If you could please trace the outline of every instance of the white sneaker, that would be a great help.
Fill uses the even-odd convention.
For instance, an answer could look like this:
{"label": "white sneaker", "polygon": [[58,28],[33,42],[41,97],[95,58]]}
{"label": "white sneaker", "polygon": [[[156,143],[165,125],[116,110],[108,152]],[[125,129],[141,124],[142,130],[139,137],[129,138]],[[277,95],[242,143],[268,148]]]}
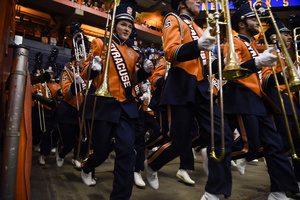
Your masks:
{"label": "white sneaker", "polygon": [[255,159],[250,162],[259,162],[259,160],[257,159]]}
{"label": "white sneaker", "polygon": [[77,160],[74,161],[75,165],[76,168],[81,168],[81,162],[80,162]]}
{"label": "white sneaker", "polygon": [[205,192],[201,198],[200,200],[219,200],[219,195],[213,194],[206,192]]}
{"label": "white sneaker", "polygon": [[85,184],[88,186],[92,186],[96,184],[96,180],[92,178],[92,172],[91,172],[87,174],[82,170],[81,171],[81,176],[82,180],[84,183]]}
{"label": "white sneaker", "polygon": [[203,163],[203,167],[204,171],[207,176],[209,175],[208,162],[207,152],[207,148],[203,148],[201,151]]}
{"label": "white sneaker", "polygon": [[96,181],[97,179],[96,178],[92,178],[91,185],[89,186],[93,186],[96,185]]}
{"label": "white sneaker", "polygon": [[[286,197],[286,195],[284,194],[286,193],[278,192],[271,192],[268,196],[267,200],[290,200],[290,198]],[[276,194],[277,193],[281,195],[285,196],[285,197],[277,197]]]}
{"label": "white sneaker", "polygon": [[141,177],[141,172],[134,172],[134,181],[137,186],[141,187],[145,187],[146,185],[144,181],[143,180],[142,175]]}
{"label": "white sneaker", "polygon": [[237,167],[237,164],[233,161],[235,160],[231,160],[231,166],[236,167]]}
{"label": "white sneaker", "polygon": [[56,148],[52,148],[51,151],[51,153],[56,153]]}
{"label": "white sneaker", "polygon": [[192,149],[194,160],[197,160],[197,154],[195,150],[194,149],[193,147]]}
{"label": "white sneaker", "polygon": [[179,169],[176,175],[176,176],[185,182],[185,183],[194,185],[195,183],[196,182],[192,180],[186,170],[182,169]]}
{"label": "white sneaker", "polygon": [[157,146],[155,147],[153,147],[151,151],[155,152],[156,151],[160,148]]}
{"label": "white sneaker", "polygon": [[38,159],[40,165],[45,165],[45,156],[44,155],[40,155]]}
{"label": "white sneaker", "polygon": [[237,168],[238,170],[241,175],[245,174],[245,168],[247,164],[247,162],[245,158],[240,158],[242,159],[238,159],[236,160]]}
{"label": "white sneaker", "polygon": [[146,161],[145,159],[144,164],[147,180],[148,182],[151,187],[156,190],[157,189],[159,188],[159,184],[157,172],[155,172],[148,166],[147,159]]}
{"label": "white sneaker", "polygon": [[56,151],[55,154],[56,159],[56,163],[58,167],[62,167],[62,166],[64,162],[64,158],[61,158],[58,153],[58,151]]}

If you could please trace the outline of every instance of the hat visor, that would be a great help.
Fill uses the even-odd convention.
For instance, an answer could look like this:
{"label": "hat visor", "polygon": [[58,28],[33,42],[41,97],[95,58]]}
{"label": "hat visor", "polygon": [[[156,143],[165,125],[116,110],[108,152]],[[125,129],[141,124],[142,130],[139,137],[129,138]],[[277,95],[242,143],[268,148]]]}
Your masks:
{"label": "hat visor", "polygon": [[120,20],[121,19],[129,20],[130,22],[134,23],[134,19],[131,17],[124,15],[120,15],[122,16],[116,16],[116,19]]}
{"label": "hat visor", "polygon": [[280,32],[290,32],[290,29],[289,29],[285,27],[280,29],[279,28]]}

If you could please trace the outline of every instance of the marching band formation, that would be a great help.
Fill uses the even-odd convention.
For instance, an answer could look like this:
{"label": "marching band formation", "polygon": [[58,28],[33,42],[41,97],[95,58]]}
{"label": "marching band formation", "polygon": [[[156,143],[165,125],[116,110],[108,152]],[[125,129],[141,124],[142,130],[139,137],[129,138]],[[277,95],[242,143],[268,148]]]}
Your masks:
{"label": "marching band formation", "polygon": [[[136,0],[122,0],[118,6],[113,0],[108,18],[112,26],[105,27],[105,37],[95,39],[89,44],[78,23],[72,23],[73,46],[71,62],[66,64],[60,75],[60,84],[54,80],[54,73],[51,67],[39,70],[33,79],[44,76],[42,81],[32,85],[32,92],[37,94],[33,103],[33,139],[40,148],[39,164],[44,165],[46,157],[54,147],[57,167],[62,167],[67,154],[72,152],[74,165],[81,170],[81,179],[86,186],[96,186],[95,168],[102,164],[114,149],[116,155],[113,173],[114,177],[110,199],[130,199],[133,185],[141,187],[147,186],[140,173],[145,172],[148,184],[155,190],[159,188],[158,170],[180,155],[180,165],[176,176],[191,185],[195,184],[187,172],[194,169],[194,156],[193,151],[202,152],[205,172],[208,176],[202,200],[218,200],[220,195],[231,196],[232,185],[231,166],[234,159],[241,174],[245,173],[247,162],[264,157],[268,170],[271,185],[268,200],[300,199],[300,162],[298,157],[300,152],[299,102],[300,78],[300,50],[298,46],[300,35],[300,16],[290,15],[291,29],[287,28],[264,1],[255,2],[251,7],[247,0],[234,0],[233,4],[237,9],[231,17],[228,7],[228,0],[222,0],[222,13],[215,9],[213,17],[209,14],[205,31],[194,22],[194,18],[199,14],[200,0],[172,0],[171,5],[174,12],[167,14],[163,20],[162,37],[163,50],[157,60],[143,57],[137,44],[137,36],[134,25]],[[226,23],[227,40],[222,56],[220,46],[220,14]],[[266,50],[260,55],[254,44],[254,37],[262,31]],[[294,51],[296,59],[293,63],[287,47]],[[145,149],[155,149],[149,156],[145,157]],[[218,51],[217,57],[213,56],[212,52],[217,45]],[[269,27],[265,32],[261,22],[267,23]],[[233,38],[232,30],[239,34]],[[287,198],[286,191],[293,196]]]}

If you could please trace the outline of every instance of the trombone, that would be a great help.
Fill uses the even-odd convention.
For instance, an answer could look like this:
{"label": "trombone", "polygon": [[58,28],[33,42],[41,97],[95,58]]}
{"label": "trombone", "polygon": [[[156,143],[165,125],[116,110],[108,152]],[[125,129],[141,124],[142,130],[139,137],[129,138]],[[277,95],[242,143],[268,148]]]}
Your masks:
{"label": "trombone", "polygon": [[[276,52],[281,69],[283,74],[283,78],[285,83],[286,89],[282,92],[287,92],[288,94],[291,105],[293,111],[293,115],[296,121],[298,122],[298,120],[292,98],[291,91],[294,92],[298,91],[300,88],[300,78],[295,68],[282,38],[274,17],[269,6],[265,2],[261,1],[256,1],[253,5],[253,9],[258,20],[262,33],[264,33],[264,29],[262,25],[261,19],[270,19],[276,31],[276,35],[271,36],[275,46]],[[286,113],[277,77],[275,71],[274,67],[272,67],[273,75],[274,73],[274,78],[282,109],[289,138],[291,146],[292,157],[295,159],[299,159],[296,154],[290,129],[288,122]],[[284,56],[290,78],[290,83],[288,83],[283,65],[282,65],[280,52],[279,45],[281,49]],[[265,34],[263,34],[264,41],[267,49],[269,48],[267,40]],[[300,123],[296,123],[299,135],[300,135],[300,129],[299,124]],[[256,7],[256,5],[261,5],[260,7]],[[262,6],[264,3],[265,7]],[[259,14],[262,15],[263,16],[259,16]],[[278,43],[276,39],[280,42]]]}
{"label": "trombone", "polygon": [[[38,99],[38,109],[39,117],[40,129],[42,133],[45,133],[46,131],[45,117],[44,112],[44,108],[43,103],[42,105]],[[48,86],[47,87],[47,82],[45,81],[44,83],[45,89],[44,89],[46,94],[46,98],[50,99],[49,98],[49,96],[47,88]],[[43,87],[41,83],[39,83],[39,87],[40,86],[37,92],[38,94],[42,94],[42,89]],[[45,70],[43,69],[39,72],[39,76],[43,76],[43,75],[45,72]]]}
{"label": "trombone", "polygon": [[[104,57],[106,54],[105,71],[104,69],[103,80],[102,85],[100,85],[100,78],[101,74],[99,72],[97,88],[95,92],[96,93],[90,94],[94,96],[95,96],[92,118],[89,137],[88,149],[86,158],[82,159],[79,158],[80,150],[80,141],[78,144],[78,148],[77,159],[81,162],[86,162],[89,157],[89,153],[91,145],[91,141],[93,128],[95,112],[96,108],[97,96],[108,97],[112,98],[113,97],[111,93],[109,91],[109,86],[108,88],[109,82],[108,78],[109,74],[109,70],[110,56],[112,40],[113,33],[115,20],[116,10],[117,4],[117,0],[113,0],[110,4],[108,11],[106,24],[105,29],[104,40],[102,48],[101,57],[102,61]],[[79,141],[81,140],[84,121],[84,117],[87,99],[88,91],[86,89],[84,103],[82,111],[82,119],[80,129],[80,134]],[[88,75],[87,79],[89,82],[91,71],[91,67],[93,59],[94,47],[92,46],[90,50],[91,55],[90,66],[88,70]],[[110,26],[110,34],[109,36],[107,49],[105,52],[106,41],[108,29]],[[111,17],[111,21],[109,25],[109,23]]]}
{"label": "trombone", "polygon": [[[208,9],[208,3],[215,3],[215,10],[212,14],[206,8],[207,24],[214,29],[210,33],[211,36],[216,36],[218,57],[218,73],[214,76],[219,77],[219,81],[225,80],[229,80],[231,81],[240,79],[245,78],[251,75],[252,71],[248,69],[243,68],[238,64],[234,50],[234,46],[232,32],[231,24],[230,13],[228,5],[228,0],[205,0],[206,6]],[[219,99],[220,113],[221,135],[221,153],[219,158],[217,157],[215,152],[214,135],[214,124],[213,101],[213,88],[212,63],[211,52],[209,52],[208,55],[209,70],[210,92],[210,101],[211,133],[211,151],[210,156],[219,162],[224,158],[225,152],[224,129],[223,95],[223,91],[222,84],[219,84]],[[223,71],[222,69],[221,50],[220,43],[220,25],[226,25],[226,36],[228,43],[228,50],[226,67]],[[218,3],[220,3],[222,9],[221,12],[218,8]],[[220,16],[224,16],[224,22],[220,21]]]}

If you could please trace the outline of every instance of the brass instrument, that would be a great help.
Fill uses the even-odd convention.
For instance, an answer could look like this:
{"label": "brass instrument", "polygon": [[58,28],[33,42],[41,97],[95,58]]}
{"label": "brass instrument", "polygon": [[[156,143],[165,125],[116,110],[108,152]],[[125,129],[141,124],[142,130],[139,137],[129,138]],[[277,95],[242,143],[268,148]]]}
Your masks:
{"label": "brass instrument", "polygon": [[[103,76],[104,78],[101,86],[100,83],[100,78],[101,74],[99,72],[98,81],[99,81],[97,86],[98,86],[94,94],[91,95],[95,96],[95,98],[91,123],[91,125],[89,129],[90,130],[88,148],[87,154],[86,158],[82,159],[79,158],[80,150],[80,141],[78,144],[78,148],[77,159],[81,162],[86,162],[89,157],[89,153],[91,145],[92,131],[93,130],[94,118],[96,107],[97,98],[98,96],[107,97],[113,97],[111,93],[109,91],[109,86],[108,88],[109,82],[108,83],[109,70],[110,56],[112,40],[113,33],[115,20],[116,10],[117,4],[117,0],[113,0],[110,4],[108,11],[104,37],[104,41],[103,43],[101,55],[101,57],[102,61],[104,57],[106,54],[106,63]],[[84,117],[87,99],[88,92],[88,88],[85,93],[84,106],[83,104],[81,123],[80,129],[80,133],[79,142],[82,138],[82,132],[84,124]],[[90,50],[91,55],[90,66],[88,70],[87,80],[90,80],[91,68],[93,57],[94,47],[92,46]],[[110,26],[110,31],[109,40],[107,48],[107,51],[105,51],[106,42],[107,34],[109,26]],[[109,25],[110,17],[111,18],[111,22]]]}
{"label": "brass instrument", "polygon": [[[228,44],[228,50],[225,69],[222,72],[221,67],[221,62],[219,62],[219,70],[215,77],[222,77],[221,80],[227,80],[231,81],[240,79],[245,78],[251,75],[252,71],[248,69],[240,67],[237,61],[234,49],[233,37],[232,33],[230,13],[228,0],[206,0],[205,2],[208,9],[208,2],[215,4],[215,9],[214,13],[210,13],[206,8],[207,24],[214,29],[210,32],[211,36],[216,36],[217,45],[218,53],[218,58],[221,58],[220,37],[220,25],[226,25],[226,36]],[[218,2],[221,3],[222,10],[219,12],[218,6]],[[222,22],[219,20],[222,15],[224,17],[224,21]]]}
{"label": "brass instrument", "polygon": [[[41,104],[39,100],[37,101],[38,105],[39,120],[40,124],[40,129],[44,134],[46,131],[46,126],[45,121],[44,108],[43,104]],[[49,100],[49,96],[47,88],[48,86],[47,87],[47,82],[45,81],[44,83],[46,95],[46,99],[47,97]],[[37,92],[38,94],[42,94],[42,89],[43,87],[41,83],[39,83],[39,88]],[[43,69],[39,72],[39,76],[43,76],[41,75],[41,71],[43,75],[45,72],[45,70]]]}
{"label": "brass instrument", "polygon": [[[274,41],[274,45],[277,53],[278,61],[280,64],[283,75],[284,80],[291,105],[293,111],[293,115],[296,121],[298,121],[291,93],[291,91],[298,91],[300,88],[300,78],[295,68],[282,38],[274,17],[269,6],[264,1],[258,1],[253,4],[253,9],[258,20],[262,33],[264,33],[264,29],[262,25],[261,19],[270,19],[276,31],[276,35],[272,35],[272,40]],[[296,154],[290,129],[285,109],[283,100],[281,94],[277,77],[275,71],[274,67],[271,68],[273,72],[277,90],[279,96],[283,114],[284,115],[285,123],[289,137],[290,142],[291,146],[292,156],[295,159],[299,159]],[[288,70],[290,78],[290,85],[288,82],[283,65],[282,65],[280,52],[279,45],[285,58],[285,60]],[[269,46],[265,34],[263,34],[264,41],[267,49]],[[298,123],[296,122],[299,135],[300,135],[300,128]],[[258,9],[256,6],[257,4],[261,5]],[[276,38],[278,41],[277,43]]]}
{"label": "brass instrument", "polygon": [[[84,58],[85,61],[86,59],[86,51],[85,47],[84,38],[83,34],[80,32],[76,33],[73,37],[73,44],[74,50],[76,61],[80,61],[80,58]],[[81,42],[81,44],[78,43]]]}

